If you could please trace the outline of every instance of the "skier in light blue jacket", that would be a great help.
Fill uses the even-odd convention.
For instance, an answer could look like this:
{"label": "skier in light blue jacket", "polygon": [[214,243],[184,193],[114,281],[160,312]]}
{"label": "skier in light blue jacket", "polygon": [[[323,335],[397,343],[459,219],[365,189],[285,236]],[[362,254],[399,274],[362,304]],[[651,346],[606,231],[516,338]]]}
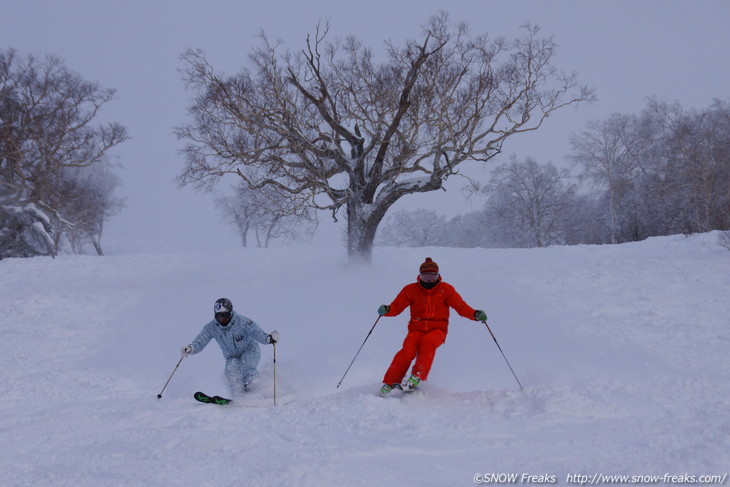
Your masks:
{"label": "skier in light blue jacket", "polygon": [[243,395],[251,382],[257,374],[257,368],[261,355],[259,344],[273,344],[279,341],[279,331],[274,331],[269,334],[265,333],[254,321],[233,311],[233,306],[230,300],[226,298],[219,298],[214,305],[214,320],[208,322],[192,343],[183,347],[181,353],[185,356],[196,354],[203,350],[212,338],[217,341],[226,360],[225,375],[233,396]]}

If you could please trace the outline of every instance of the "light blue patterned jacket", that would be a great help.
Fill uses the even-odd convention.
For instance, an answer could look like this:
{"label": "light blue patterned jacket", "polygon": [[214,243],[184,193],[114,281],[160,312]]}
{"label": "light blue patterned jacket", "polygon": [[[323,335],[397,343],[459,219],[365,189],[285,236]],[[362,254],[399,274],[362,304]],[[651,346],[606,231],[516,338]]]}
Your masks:
{"label": "light blue patterned jacket", "polygon": [[269,343],[267,334],[252,320],[244,316],[232,311],[232,318],[227,326],[220,325],[215,319],[205,325],[203,329],[191,344],[193,350],[191,354],[196,354],[204,349],[211,339],[215,339],[218,343],[225,358],[239,357],[244,353],[256,347],[258,350],[258,343],[265,344]]}

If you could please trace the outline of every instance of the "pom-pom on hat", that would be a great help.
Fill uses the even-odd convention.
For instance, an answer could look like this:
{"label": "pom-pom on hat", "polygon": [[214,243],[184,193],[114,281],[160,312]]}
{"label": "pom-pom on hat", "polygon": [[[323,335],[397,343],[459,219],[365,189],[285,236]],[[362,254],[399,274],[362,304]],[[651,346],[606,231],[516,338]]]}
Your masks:
{"label": "pom-pom on hat", "polygon": [[420,267],[420,273],[432,273],[439,274],[439,268],[437,264],[429,257],[427,257]]}

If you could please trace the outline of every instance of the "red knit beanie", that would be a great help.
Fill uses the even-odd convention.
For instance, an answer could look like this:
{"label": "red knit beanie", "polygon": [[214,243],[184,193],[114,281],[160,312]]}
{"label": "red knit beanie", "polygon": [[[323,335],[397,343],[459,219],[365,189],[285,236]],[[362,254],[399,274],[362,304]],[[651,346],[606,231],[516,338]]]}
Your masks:
{"label": "red knit beanie", "polygon": [[427,257],[424,263],[421,264],[420,269],[420,273],[434,273],[439,274],[439,268],[437,264],[429,257]]}

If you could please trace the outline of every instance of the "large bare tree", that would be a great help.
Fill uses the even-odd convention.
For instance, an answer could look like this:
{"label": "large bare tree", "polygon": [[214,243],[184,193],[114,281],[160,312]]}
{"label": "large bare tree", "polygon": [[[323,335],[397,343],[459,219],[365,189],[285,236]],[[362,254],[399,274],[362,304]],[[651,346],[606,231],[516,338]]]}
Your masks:
{"label": "large bare tree", "polygon": [[563,107],[595,98],[591,89],[578,85],[575,74],[563,74],[551,64],[556,47],[552,39],[540,37],[538,27],[525,25],[523,36],[510,42],[482,35],[471,36],[465,23],[454,24],[443,11],[424,24],[422,37],[399,46],[386,41],[385,61],[378,63],[372,50],[353,37],[326,43],[328,26],[319,25],[299,52],[281,52],[281,46],[261,34],[262,46],[251,52],[248,65],[235,76],[218,75],[200,50],[188,50],[183,56],[186,82],[198,93],[189,109],[193,122],[177,129],[178,136],[186,141],[186,164],[180,178],[182,184],[208,185],[227,173],[237,174],[253,188],[273,186],[312,208],[331,210],[334,216],[346,207],[348,255],[369,260],[376,231],[388,209],[404,195],[439,190],[464,161],[487,162],[499,153],[508,136],[538,129],[550,114]]}

